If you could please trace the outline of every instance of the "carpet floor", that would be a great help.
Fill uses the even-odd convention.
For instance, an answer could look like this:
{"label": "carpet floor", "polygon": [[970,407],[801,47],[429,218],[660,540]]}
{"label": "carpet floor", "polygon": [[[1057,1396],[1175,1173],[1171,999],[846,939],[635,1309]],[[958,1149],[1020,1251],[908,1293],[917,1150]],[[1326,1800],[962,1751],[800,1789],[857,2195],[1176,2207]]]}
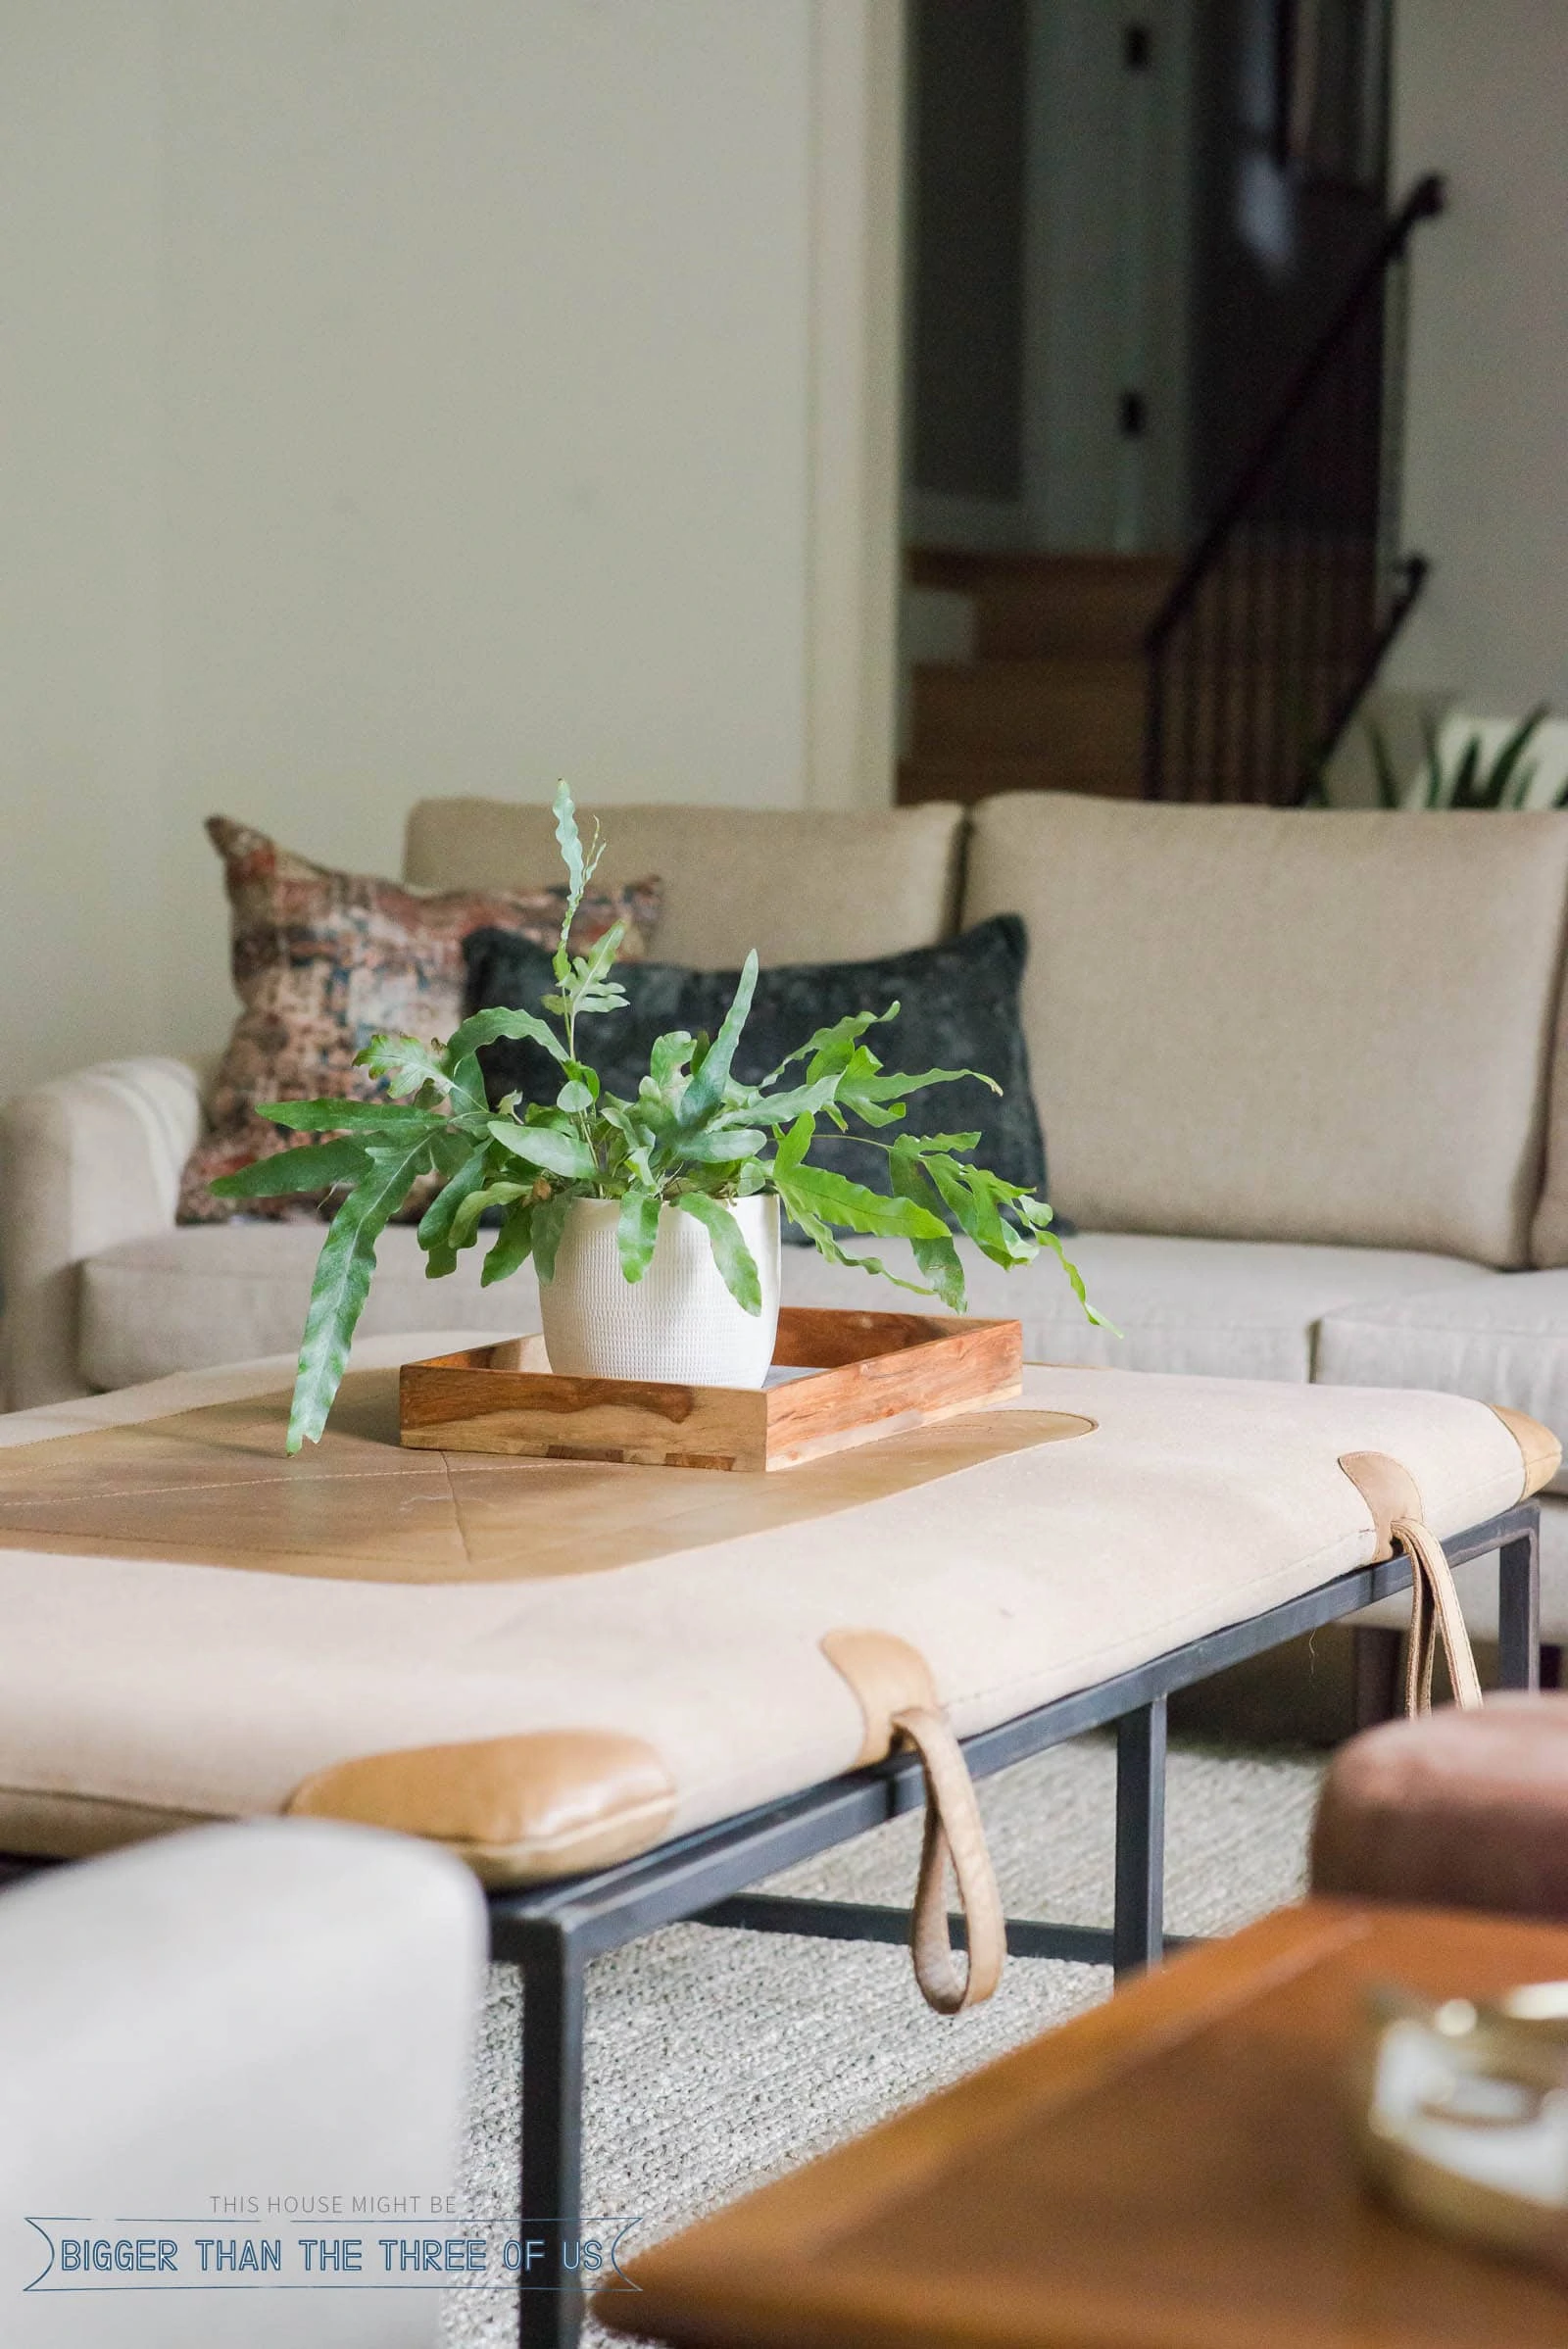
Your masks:
{"label": "carpet floor", "polygon": [[[945,2021],[922,2005],[904,1949],[679,1925],[592,1963],[588,1977],[585,2214],[640,2214],[626,2254],[815,2155],[1109,1994],[1104,1969],[1010,1958],[998,1995],[971,2014]],[[1306,1837],[1323,1763],[1319,1755],[1172,1745],[1167,1802],[1167,1930],[1190,1934],[1221,1933],[1299,1894]],[[1112,1877],[1114,1742],[1101,1736],[1074,1741],[985,1782],[978,1791],[1008,1914],[1108,1925]],[[515,2219],[520,1995],[515,1969],[495,1967],[482,2019],[465,2150],[465,2205],[476,2215]],[[774,1879],[769,1888],[861,1900],[906,1902],[914,1880],[921,1825],[913,1815]],[[510,2294],[453,2291],[442,2304],[444,2349],[501,2349],[514,2337],[515,2300]],[[613,2338],[590,2322],[585,2344]]]}

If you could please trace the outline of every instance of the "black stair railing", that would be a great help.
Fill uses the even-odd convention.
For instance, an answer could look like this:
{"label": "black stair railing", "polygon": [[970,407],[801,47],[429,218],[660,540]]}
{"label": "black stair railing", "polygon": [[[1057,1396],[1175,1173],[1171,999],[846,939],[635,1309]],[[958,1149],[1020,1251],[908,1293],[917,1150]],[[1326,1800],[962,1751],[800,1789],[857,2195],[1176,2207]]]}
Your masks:
{"label": "black stair railing", "polygon": [[1398,501],[1403,426],[1409,243],[1416,224],[1444,210],[1444,182],[1435,174],[1421,178],[1396,214],[1297,376],[1237,483],[1194,549],[1147,634],[1148,693],[1144,789],[1150,799],[1296,805],[1312,791],[1325,761],[1421,592],[1428,568],[1425,558],[1400,551]]}

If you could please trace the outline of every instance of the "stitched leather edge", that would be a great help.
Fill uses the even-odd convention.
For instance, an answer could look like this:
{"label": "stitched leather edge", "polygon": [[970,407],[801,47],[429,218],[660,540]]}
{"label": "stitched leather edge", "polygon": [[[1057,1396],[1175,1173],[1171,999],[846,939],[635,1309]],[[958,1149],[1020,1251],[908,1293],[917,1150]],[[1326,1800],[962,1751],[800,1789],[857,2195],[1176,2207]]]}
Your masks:
{"label": "stitched leather edge", "polygon": [[1493,1404],[1488,1406],[1513,1437],[1523,1456],[1526,1481],[1520,1498],[1528,1498],[1547,1486],[1557,1474],[1562,1462],[1562,1444],[1552,1432],[1538,1420],[1509,1406]]}
{"label": "stitched leather edge", "polygon": [[893,1714],[909,1706],[939,1712],[941,1708],[930,1667],[918,1649],[896,1635],[875,1629],[848,1627],[832,1630],[820,1639],[819,1650],[849,1686],[861,1708],[863,1739],[851,1767],[858,1767],[886,1757],[894,1741]]}
{"label": "stitched leather edge", "polygon": [[1398,1461],[1384,1453],[1368,1451],[1340,1454],[1339,1465],[1363,1497],[1371,1513],[1378,1544],[1371,1562],[1382,1562],[1394,1557],[1396,1546],[1392,1527],[1399,1521],[1422,1522],[1424,1514],[1420,1493],[1412,1476]]}

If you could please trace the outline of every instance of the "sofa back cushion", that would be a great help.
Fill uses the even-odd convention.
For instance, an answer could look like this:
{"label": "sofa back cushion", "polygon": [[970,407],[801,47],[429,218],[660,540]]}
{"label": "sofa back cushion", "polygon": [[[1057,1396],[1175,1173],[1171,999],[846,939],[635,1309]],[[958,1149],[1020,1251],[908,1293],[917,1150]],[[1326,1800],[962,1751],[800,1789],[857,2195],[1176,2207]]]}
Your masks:
{"label": "sofa back cushion", "polygon": [[1568,814],[1421,813],[1161,806],[1045,794],[1001,796],[980,806],[970,852],[964,919],[1018,910],[1031,933],[1023,1016],[1057,1204],[1084,1227],[1432,1249],[1507,1267],[1525,1262],[1540,1178],[1547,1054],[1554,1023],[1568,884]]}
{"label": "sofa back cushion", "polygon": [[[627,806],[578,810],[585,834],[598,812],[609,844],[596,879],[608,888],[655,874],[663,878],[662,909],[654,949],[660,959],[708,969],[738,965],[755,944],[764,963],[860,959],[935,943],[954,929],[962,809],[941,803],[866,813],[671,806]],[[420,803],[409,816],[405,879],[437,889],[535,886],[560,879],[561,862],[548,807],[461,797]]]}

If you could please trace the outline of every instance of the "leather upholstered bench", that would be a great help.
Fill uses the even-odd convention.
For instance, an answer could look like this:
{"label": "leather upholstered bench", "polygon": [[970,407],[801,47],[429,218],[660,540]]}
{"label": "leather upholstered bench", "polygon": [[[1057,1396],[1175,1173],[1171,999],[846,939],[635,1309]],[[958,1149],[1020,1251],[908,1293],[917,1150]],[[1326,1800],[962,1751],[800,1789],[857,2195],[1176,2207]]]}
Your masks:
{"label": "leather upholstered bench", "polygon": [[[813,1917],[747,1890],[777,1869],[924,1802],[928,1831],[911,1914],[815,1909],[816,1931],[910,1934],[921,1989],[950,2012],[993,1987],[1006,1948],[1111,1960],[1125,1973],[1160,1955],[1164,1709],[1169,1690],[1412,1583],[1417,1596],[1411,1696],[1417,1706],[1441,1637],[1462,1700],[1479,1702],[1448,1559],[1499,1554],[1504,1679],[1528,1687],[1535,1672],[1536,1492],[1557,1471],[1558,1445],[1535,1421],[1446,1395],[1032,1367],[1016,1401],[762,1477],[399,1448],[395,1364],[468,1338],[372,1341],[358,1353],[324,1443],[296,1461],[281,1454],[291,1364],[278,1360],[176,1378],[0,1419],[0,1851],[65,1859],[199,1820],[289,1812],[361,1821],[430,1837],[466,1858],[490,1887],[493,1948],[525,1968],[523,2209],[569,2219],[577,2203],[585,1960],[679,1917],[809,1932]],[[1112,1723],[1118,1734],[1116,1922],[1112,1933],[1003,1920],[970,1780],[1085,1730]],[[525,2339],[560,2341],[576,2325],[572,2291],[520,2295]],[[968,1926],[966,1960],[950,1950],[945,1870],[951,1857]]]}

